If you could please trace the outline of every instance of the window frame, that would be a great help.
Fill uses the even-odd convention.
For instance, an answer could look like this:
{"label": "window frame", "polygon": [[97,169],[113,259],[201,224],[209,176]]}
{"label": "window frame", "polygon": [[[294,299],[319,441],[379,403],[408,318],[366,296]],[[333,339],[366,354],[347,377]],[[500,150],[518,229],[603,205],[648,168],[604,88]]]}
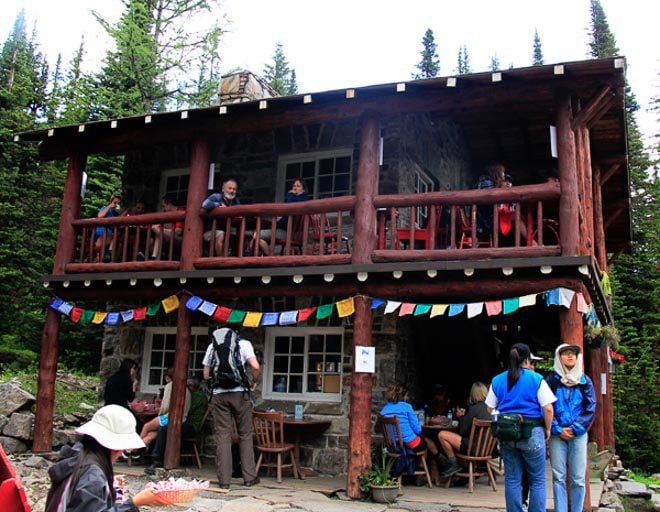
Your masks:
{"label": "window frame", "polygon": [[[155,385],[148,385],[149,373],[152,367],[151,362],[153,350],[153,337],[160,334],[167,335],[172,335],[176,338],[176,326],[170,327],[159,326],[157,327],[146,327],[141,368],[139,391],[145,393],[158,393],[160,389],[165,384]],[[189,360],[192,354],[197,353],[201,353],[203,358],[209,343],[208,341],[209,331],[208,327],[197,326],[191,328],[191,346]],[[201,374],[202,368],[191,367],[189,364],[188,373],[188,378],[196,374]],[[204,339],[203,350],[199,350],[199,347],[195,348],[195,344],[200,338]],[[160,367],[164,373],[166,367]],[[176,352],[176,346],[172,353]]]}
{"label": "window frame", "polygon": [[[279,326],[267,328],[265,335],[264,358],[264,369],[262,383],[262,395],[264,399],[299,402],[325,402],[338,403],[342,401],[344,345],[346,331],[344,327],[295,327]],[[303,357],[303,383],[307,382],[309,371],[308,366],[310,336],[316,334],[337,334],[341,336],[340,358],[336,372],[339,376],[339,391],[335,393],[321,393],[309,392],[297,393],[277,392],[273,391],[273,383],[275,348],[275,337],[280,336],[301,336],[305,338],[305,347]]]}
{"label": "window frame", "polygon": [[[315,162],[314,181],[311,185],[309,182],[309,178],[305,178],[307,186],[311,186],[311,190],[307,190],[310,197],[314,199],[318,199],[319,169],[321,160],[331,158],[335,159],[349,157],[348,190],[340,195],[352,195],[354,187],[353,170],[353,149],[350,147],[343,147],[330,150],[288,154],[279,156],[278,161],[278,166],[276,192],[276,197],[283,201],[288,190],[286,186],[286,169],[288,165],[297,163],[301,164],[311,162]],[[337,197],[333,188],[333,197]]]}
{"label": "window frame", "polygon": [[[415,183],[414,181],[413,192],[416,194],[435,191],[435,182],[432,176],[420,169],[415,169],[414,173]],[[427,226],[429,211],[427,206],[416,208],[416,225],[419,227],[425,227]]]}

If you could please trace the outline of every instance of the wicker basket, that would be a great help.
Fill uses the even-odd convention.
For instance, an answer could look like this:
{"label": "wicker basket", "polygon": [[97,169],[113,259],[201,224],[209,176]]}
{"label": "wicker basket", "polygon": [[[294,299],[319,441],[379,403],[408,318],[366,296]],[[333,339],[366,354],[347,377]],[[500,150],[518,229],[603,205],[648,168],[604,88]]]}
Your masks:
{"label": "wicker basket", "polygon": [[188,502],[192,501],[192,500],[199,490],[200,489],[184,489],[180,490],[166,490],[156,491],[154,492],[164,500],[170,503],[181,503]]}

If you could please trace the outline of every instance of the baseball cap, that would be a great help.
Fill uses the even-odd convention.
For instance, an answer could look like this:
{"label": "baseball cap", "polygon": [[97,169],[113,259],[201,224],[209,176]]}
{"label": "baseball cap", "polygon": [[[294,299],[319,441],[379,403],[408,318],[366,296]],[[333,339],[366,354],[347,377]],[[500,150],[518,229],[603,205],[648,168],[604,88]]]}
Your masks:
{"label": "baseball cap", "polygon": [[530,359],[534,361],[539,361],[544,359],[544,358],[534,355],[536,354],[530,353]]}

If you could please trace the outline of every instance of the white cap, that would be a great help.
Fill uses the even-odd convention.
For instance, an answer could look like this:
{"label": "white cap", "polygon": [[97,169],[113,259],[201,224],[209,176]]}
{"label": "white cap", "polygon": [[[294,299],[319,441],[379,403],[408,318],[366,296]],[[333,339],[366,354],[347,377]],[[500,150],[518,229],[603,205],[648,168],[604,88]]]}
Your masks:
{"label": "white cap", "polygon": [[100,408],[93,416],[91,420],[78,428],[76,432],[80,434],[88,435],[93,438],[100,444],[106,448],[112,450],[126,450],[144,448],[145,444],[136,432],[136,421],[134,415],[127,409],[118,405],[112,404]]}
{"label": "white cap", "polygon": [[530,353],[530,359],[533,361],[539,361],[544,359],[544,358],[537,356],[532,353]]}

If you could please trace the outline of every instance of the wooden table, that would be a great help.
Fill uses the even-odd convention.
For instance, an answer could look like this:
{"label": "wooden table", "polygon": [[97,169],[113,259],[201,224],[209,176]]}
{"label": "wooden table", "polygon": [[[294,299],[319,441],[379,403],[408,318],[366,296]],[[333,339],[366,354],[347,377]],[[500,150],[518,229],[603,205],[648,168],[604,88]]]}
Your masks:
{"label": "wooden table", "polygon": [[294,452],[296,458],[299,462],[300,444],[303,435],[308,436],[315,433],[318,434],[326,430],[331,425],[331,420],[308,419],[296,419],[290,416],[288,417],[285,416],[283,422],[286,437],[288,433],[292,434],[293,440],[295,447]]}
{"label": "wooden table", "polygon": [[427,423],[422,426],[422,430],[426,433],[436,437],[439,432],[443,430],[453,431],[454,432],[458,432],[459,428],[458,421],[456,424],[444,423],[440,424],[436,423],[437,424],[431,424]]}

